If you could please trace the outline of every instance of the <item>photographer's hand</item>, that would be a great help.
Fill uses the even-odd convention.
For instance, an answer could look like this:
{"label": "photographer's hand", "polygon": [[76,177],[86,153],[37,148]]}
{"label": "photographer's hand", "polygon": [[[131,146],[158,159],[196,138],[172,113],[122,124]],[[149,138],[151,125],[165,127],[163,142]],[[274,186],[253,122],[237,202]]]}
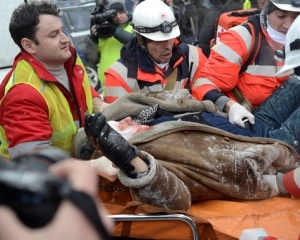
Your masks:
{"label": "photographer's hand", "polygon": [[[36,240],[41,239],[45,240],[56,239],[61,240],[70,239],[74,240],[89,239],[101,239],[95,229],[79,209],[73,204],[70,201],[64,200],[60,205],[52,221],[43,228],[33,229],[27,227],[21,222],[13,211],[6,207],[0,207],[0,240],[15,239],[24,239]],[[76,190],[84,191],[89,194],[97,200],[97,182],[98,178],[95,172],[91,167],[80,164],[75,161],[71,161],[67,160],[54,164],[50,167],[50,171],[56,175],[65,178],[70,181]],[[99,214],[104,224],[111,233],[112,229],[112,221],[106,217],[107,211],[100,202],[99,205]]]}
{"label": "photographer's hand", "polygon": [[[108,28],[105,30],[105,34],[101,33],[101,28],[100,30],[99,28],[100,32],[97,31],[97,25],[93,25],[91,28],[91,33],[93,37],[101,38],[102,35],[106,36],[102,38],[105,38],[114,36],[115,33],[117,28],[118,28],[118,25],[116,24],[110,23],[106,21],[104,22],[99,26],[103,26],[101,25],[105,26],[106,24]],[[109,30],[108,32],[106,31]]]}
{"label": "photographer's hand", "polygon": [[91,33],[95,36],[97,36],[97,30],[96,25],[93,25],[91,28]]}

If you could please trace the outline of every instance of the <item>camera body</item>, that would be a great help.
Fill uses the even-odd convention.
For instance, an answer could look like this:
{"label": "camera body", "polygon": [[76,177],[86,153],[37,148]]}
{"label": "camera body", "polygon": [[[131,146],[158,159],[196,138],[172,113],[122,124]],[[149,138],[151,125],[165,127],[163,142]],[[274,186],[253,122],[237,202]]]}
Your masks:
{"label": "camera body", "polygon": [[114,33],[113,28],[114,30],[115,26],[111,20],[117,16],[117,11],[114,9],[106,9],[105,4],[101,4],[96,6],[93,10],[91,14],[91,26],[96,25],[97,35],[98,38],[107,38],[112,37]]}
{"label": "camera body", "polygon": [[[43,153],[39,153],[32,156],[30,155],[20,158],[16,161],[8,161],[0,158],[0,205],[5,205],[11,208],[18,216],[21,221],[27,226],[31,228],[39,228],[45,226],[53,218],[60,203],[72,190],[71,184],[67,181],[61,178],[51,175],[46,169],[50,162],[55,163]],[[65,159],[67,155],[63,153],[60,158],[54,159],[57,161]],[[55,157],[59,155],[53,153]]]}

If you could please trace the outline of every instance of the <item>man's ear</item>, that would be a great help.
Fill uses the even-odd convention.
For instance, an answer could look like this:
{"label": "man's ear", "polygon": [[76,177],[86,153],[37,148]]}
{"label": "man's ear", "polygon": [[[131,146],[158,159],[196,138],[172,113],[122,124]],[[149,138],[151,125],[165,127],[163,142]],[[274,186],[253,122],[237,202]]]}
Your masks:
{"label": "man's ear", "polygon": [[34,54],[36,52],[35,49],[36,44],[34,43],[35,42],[27,38],[22,38],[21,40],[21,44],[26,52],[31,53],[29,54]]}

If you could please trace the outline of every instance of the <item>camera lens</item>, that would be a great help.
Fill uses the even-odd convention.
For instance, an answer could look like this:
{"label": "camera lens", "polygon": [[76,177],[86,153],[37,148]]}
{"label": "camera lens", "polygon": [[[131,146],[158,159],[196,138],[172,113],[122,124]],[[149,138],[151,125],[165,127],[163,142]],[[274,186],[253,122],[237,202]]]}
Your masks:
{"label": "camera lens", "polygon": [[14,162],[21,165],[25,168],[29,170],[47,171],[49,166],[57,162],[67,159],[71,157],[68,153],[58,148],[53,147],[49,148],[40,149],[36,151],[21,155],[11,160]]}

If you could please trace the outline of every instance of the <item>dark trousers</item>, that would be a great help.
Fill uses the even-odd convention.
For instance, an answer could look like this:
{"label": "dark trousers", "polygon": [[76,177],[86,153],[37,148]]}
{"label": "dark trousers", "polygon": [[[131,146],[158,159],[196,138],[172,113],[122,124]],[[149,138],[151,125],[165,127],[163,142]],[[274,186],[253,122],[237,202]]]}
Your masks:
{"label": "dark trousers", "polygon": [[293,75],[285,82],[268,98],[267,98],[255,112],[255,123],[252,127],[253,132],[258,136],[282,140],[290,145],[295,148],[298,153],[300,153],[300,143],[299,145],[300,137],[300,76]]}

